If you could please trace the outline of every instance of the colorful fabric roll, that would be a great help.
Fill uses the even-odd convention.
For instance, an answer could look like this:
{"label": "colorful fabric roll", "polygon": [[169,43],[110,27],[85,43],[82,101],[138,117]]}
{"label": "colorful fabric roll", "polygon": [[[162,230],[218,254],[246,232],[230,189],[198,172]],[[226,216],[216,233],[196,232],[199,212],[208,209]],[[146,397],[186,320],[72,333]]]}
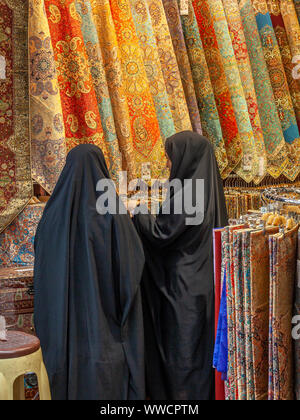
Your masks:
{"label": "colorful fabric roll", "polygon": [[167,92],[162,71],[157,47],[148,6],[145,0],[132,0],[131,5],[132,15],[134,20],[136,31],[138,37],[141,50],[143,54],[143,59],[150,88],[151,93],[153,98],[161,134],[164,140],[171,136],[176,132]]}
{"label": "colorful fabric roll", "polygon": [[[294,385],[294,392],[297,400],[300,400],[300,339],[296,335],[293,342],[294,358],[295,384]],[[300,229],[298,232],[298,244],[297,267],[297,272],[294,290],[294,310],[293,314],[295,318],[300,316]],[[299,322],[298,317],[293,323],[293,327],[298,328]],[[299,335],[299,329],[297,328],[297,332]]]}
{"label": "colorful fabric roll", "polygon": [[234,52],[226,18],[222,2],[222,0],[208,0],[210,10],[214,24],[215,32],[223,62],[226,77],[236,118],[239,133],[242,145],[243,158],[239,165],[234,169],[236,173],[247,182],[251,182],[255,175],[255,171],[258,167],[252,163],[254,152],[255,140],[249,116],[247,104],[245,97],[238,67]]}
{"label": "colorful fabric roll", "polygon": [[[217,342],[217,334],[218,336],[218,348],[215,355],[214,367],[216,368],[215,375],[215,400],[225,400],[224,380],[222,380],[222,373],[227,376],[228,343],[226,347],[227,335],[227,316],[226,292],[226,287],[222,288],[222,246],[221,235],[224,229],[214,229],[213,233],[214,253],[214,270],[215,292],[215,337]],[[221,295],[223,300],[221,309]],[[225,353],[224,357],[221,356]]]}
{"label": "colorful fabric roll", "polygon": [[[298,147],[300,144],[300,137],[292,102],[279,48],[268,9],[267,4],[265,0],[261,0],[258,2],[253,1],[253,6],[260,35],[265,59],[269,73],[279,117],[281,122],[283,134],[286,142],[290,145],[297,141]],[[297,176],[300,170],[300,160],[292,158],[287,168],[283,172],[287,177],[293,181]]]}
{"label": "colorful fabric roll", "polygon": [[300,22],[300,0],[294,0],[294,4],[296,12],[298,17],[298,21]]}
{"label": "colorful fabric roll", "polygon": [[244,286],[243,277],[242,240],[243,230],[233,232],[233,255],[234,277],[235,294],[236,298],[235,306],[236,324],[236,339],[237,361],[237,380],[239,400],[247,400],[246,377],[246,363],[245,340],[245,330],[244,307]]}
{"label": "colorful fabric roll", "polygon": [[230,279],[230,256],[229,233],[229,229],[227,226],[221,234],[222,246],[222,259],[224,262],[224,272],[223,276],[225,276],[223,287],[226,287],[227,305],[227,320],[228,342],[228,364],[227,379],[225,383],[226,387],[226,399],[231,400],[236,400],[236,391],[234,379],[235,378],[235,374],[234,370],[235,366],[235,361],[234,359],[235,355],[234,336],[234,324],[235,320],[233,302],[233,292]]}
{"label": "colorful fabric roll", "polygon": [[300,54],[300,28],[298,19],[293,1],[294,0],[281,0],[280,4],[281,14],[284,22],[288,37],[290,47],[293,57]]}
{"label": "colorful fabric roll", "polygon": [[270,273],[269,259],[268,240],[269,236],[278,232],[278,228],[273,228],[263,232],[262,230],[250,233],[250,252],[251,258],[250,262],[251,272],[251,323],[252,339],[253,361],[255,396],[255,400],[268,400],[268,356],[269,324],[269,292],[270,284],[269,271]]}
{"label": "colorful fabric roll", "polygon": [[185,97],[184,91],[176,58],[164,9],[161,0],[147,0],[149,10],[158,49],[161,66],[169,99],[169,103],[171,108],[175,125],[176,131],[179,132],[186,130],[192,130],[192,126]]}
{"label": "colorful fabric roll", "polygon": [[256,94],[266,150],[268,159],[268,173],[276,179],[285,170],[288,164],[288,159],[286,155],[285,141],[282,130],[276,106],[273,92],[267,67],[265,61],[260,38],[252,5],[250,0],[238,0],[247,46],[251,64],[252,72]]}
{"label": "colorful fabric roll", "polygon": [[269,343],[268,341],[269,348],[269,352],[268,361],[269,365],[268,394],[268,400],[274,400],[275,386],[275,381],[278,376],[274,368],[273,364],[274,360],[273,356],[274,352],[273,347],[274,343],[273,336],[273,330],[274,294],[273,288],[274,282],[274,278],[275,262],[274,258],[275,254],[275,250],[274,246],[275,246],[274,236],[271,235],[269,238],[269,248],[270,270],[270,276],[269,307]]}
{"label": "colorful fabric roll", "polygon": [[260,183],[266,174],[267,169],[266,154],[263,133],[258,108],[257,100],[252,73],[251,65],[244,33],[243,28],[242,21],[237,0],[223,0],[223,4],[234,51],[247,104],[251,124],[254,135],[253,139],[253,143],[249,143],[249,151],[248,156],[244,156],[243,165],[247,166],[247,159],[251,163],[248,168],[253,175],[253,179],[255,183]]}
{"label": "colorful fabric roll", "polygon": [[29,12],[29,34],[30,96],[31,128],[32,177],[48,192],[52,193],[65,162],[66,155],[65,134],[60,95],[53,51],[48,22],[44,5],[44,0],[33,0]]}
{"label": "colorful fabric roll", "polygon": [[113,179],[117,179],[118,172],[122,170],[122,159],[118,141],[116,135],[116,131],[110,97],[106,78],[102,53],[96,28],[92,14],[91,5],[89,0],[76,0],[76,9],[81,19],[81,28],[86,49],[92,78],[95,91],[105,139],[108,155],[108,168]]}
{"label": "colorful fabric roll", "polygon": [[198,106],[195,92],[192,74],[188,56],[182,29],[177,0],[164,0],[163,4],[165,11],[168,24],[179,69],[186,100],[193,129],[195,131],[202,134],[202,131]]}
{"label": "colorful fabric roll", "polygon": [[216,102],[224,140],[225,144],[228,161],[228,166],[223,173],[223,177],[227,177],[229,173],[233,171],[242,160],[242,146],[235,114],[229,88],[219,47],[214,27],[214,24],[210,10],[208,0],[193,0],[192,2],[194,9],[205,54],[206,59],[214,92]]}
{"label": "colorful fabric roll", "polygon": [[186,16],[181,16],[181,19],[187,50],[192,71],[193,80],[200,114],[203,133],[210,141],[213,144],[217,161],[220,169],[221,175],[228,165],[226,150],[221,127],[213,89],[210,78],[209,72],[201,39],[199,32],[195,15],[191,0],[189,0],[189,14]]}
{"label": "colorful fabric roll", "polygon": [[19,214],[29,201],[33,194],[31,172],[29,96],[28,81],[28,16],[29,4],[28,0],[17,0],[12,2],[7,0],[0,0],[0,54],[1,62],[0,91],[0,193],[0,233]]}
{"label": "colorful fabric roll", "polygon": [[110,1],[112,15],[119,47],[122,66],[122,72],[124,76],[125,88],[129,111],[135,156],[135,160],[139,169],[141,169],[141,164],[151,162],[151,170],[154,177],[161,177],[166,165],[164,148],[156,115],[154,103],[152,98],[141,51],[136,33],[129,0],[125,0],[121,3],[115,0]]}
{"label": "colorful fabric roll", "polygon": [[244,309],[245,331],[245,348],[246,370],[246,386],[247,400],[254,400],[255,398],[254,376],[253,365],[253,354],[252,337],[251,314],[251,281],[250,258],[250,238],[251,230],[249,229],[242,232],[242,249],[243,271],[244,293]]}
{"label": "colorful fabric roll", "polygon": [[74,0],[67,0],[62,3],[58,0],[45,0],[45,4],[53,47],[60,91],[65,130],[67,150],[69,150],[81,143],[91,143],[100,146],[107,160],[108,155],[105,142],[103,136],[103,131],[96,96],[90,71],[89,64],[81,29],[80,18],[76,10]]}
{"label": "colorful fabric roll", "polygon": [[284,67],[287,80],[294,108],[296,115],[298,126],[299,131],[300,129],[300,86],[299,79],[296,78],[294,73],[295,65],[289,44],[287,33],[281,12],[280,4],[279,0],[267,0],[268,9],[272,22],[275,33],[280,50],[282,60]]}
{"label": "colorful fabric roll", "polygon": [[294,375],[293,364],[293,347],[291,330],[293,298],[295,275],[295,265],[297,245],[298,225],[290,231],[283,234],[279,234],[274,237],[274,241],[277,246],[273,249],[274,255],[274,268],[272,281],[273,299],[272,328],[273,338],[272,355],[270,356],[273,360],[273,376],[274,400],[292,400],[294,396],[294,386],[293,379]]}
{"label": "colorful fabric roll", "polygon": [[91,0],[92,12],[97,31],[100,44],[109,91],[114,118],[117,136],[119,143],[119,147],[122,154],[122,168],[128,172],[128,179],[134,179],[137,177],[137,167],[135,157],[128,104],[125,92],[125,85],[124,78],[122,71],[121,57],[114,24],[112,17],[109,0]]}

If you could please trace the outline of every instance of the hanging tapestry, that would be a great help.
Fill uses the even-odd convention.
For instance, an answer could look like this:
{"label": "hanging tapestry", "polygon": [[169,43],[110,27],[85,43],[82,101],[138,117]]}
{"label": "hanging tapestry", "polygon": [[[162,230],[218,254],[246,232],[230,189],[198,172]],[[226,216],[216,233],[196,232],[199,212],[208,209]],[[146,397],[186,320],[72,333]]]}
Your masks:
{"label": "hanging tapestry", "polygon": [[147,3],[149,10],[158,49],[161,66],[169,99],[169,103],[171,108],[175,125],[176,131],[179,132],[186,130],[192,130],[192,127],[181,79],[177,62],[164,10],[161,0],[147,0]]}
{"label": "hanging tapestry", "polygon": [[106,159],[108,158],[97,101],[89,66],[87,55],[81,30],[80,19],[73,0],[66,0],[62,2],[59,0],[45,0],[47,14],[54,53],[60,91],[64,121],[67,149],[68,151],[80,143],[91,143],[99,146],[102,150]]}
{"label": "hanging tapestry", "polygon": [[134,20],[136,31],[143,56],[143,60],[151,92],[162,137],[164,140],[176,133],[175,127],[163,75],[157,46],[152,25],[151,19],[146,0],[132,0],[131,5],[132,15]]}
{"label": "hanging tapestry", "polygon": [[204,51],[198,28],[194,11],[191,0],[189,0],[189,14],[186,16],[181,16],[181,20],[188,54],[191,67],[194,85],[200,114],[203,133],[211,142],[214,147],[216,158],[222,175],[228,164],[227,156],[218,113],[213,90],[207,65]]}
{"label": "hanging tapestry", "polygon": [[254,379],[255,395],[255,400],[267,400],[268,396],[268,352],[269,316],[269,290],[270,284],[269,271],[270,273],[268,244],[269,236],[278,232],[278,228],[272,228],[264,232],[261,230],[256,232],[252,232],[250,236],[250,255],[251,277],[251,319],[252,341]]}
{"label": "hanging tapestry", "polygon": [[32,176],[47,192],[52,193],[65,162],[66,155],[65,134],[60,95],[53,51],[48,22],[44,5],[44,0],[30,0],[29,15],[29,33],[30,97],[31,129]]}
{"label": "hanging tapestry", "polygon": [[163,3],[170,32],[176,56],[187,104],[192,125],[194,131],[202,134],[200,118],[197,102],[190,65],[183,34],[177,0],[164,0]]}
{"label": "hanging tapestry", "polygon": [[76,10],[81,19],[81,28],[86,50],[87,52],[88,60],[96,96],[106,145],[108,154],[108,168],[113,179],[117,180],[118,172],[122,170],[122,160],[118,140],[116,135],[116,131],[109,92],[105,73],[103,59],[97,32],[93,18],[91,8],[90,0],[76,0]]}
{"label": "hanging tapestry", "polygon": [[228,161],[228,166],[223,173],[224,178],[228,176],[238,165],[242,159],[242,146],[232,102],[221,55],[218,44],[214,28],[213,20],[209,8],[208,0],[194,0],[192,1],[204,49],[206,59],[214,92],[225,144]]}
{"label": "hanging tapestry", "polygon": [[119,148],[122,154],[122,168],[128,172],[128,179],[135,179],[137,175],[135,157],[133,146],[133,138],[131,130],[131,126],[128,105],[125,90],[125,84],[122,72],[122,68],[120,52],[116,35],[114,23],[112,17],[109,0],[91,0],[92,12],[98,35],[98,39],[100,43],[101,49],[108,86],[110,96],[117,136],[119,143]]}
{"label": "hanging tapestry", "polygon": [[139,167],[142,163],[151,162],[151,168],[153,176],[161,178],[165,170],[165,155],[164,148],[156,115],[155,108],[151,94],[141,51],[135,29],[129,0],[124,0],[120,2],[117,0],[110,1],[112,15],[119,47],[122,66],[122,72],[124,76],[125,87],[131,123],[131,130],[133,137],[133,142],[136,162]]}
{"label": "hanging tapestry", "polygon": [[278,114],[269,75],[265,61],[260,38],[252,5],[250,0],[238,0],[247,46],[251,64],[252,72],[259,110],[264,139],[268,160],[268,173],[276,179],[284,170],[288,164],[288,160],[286,153],[285,140],[283,136],[281,125]]}
{"label": "hanging tapestry", "polygon": [[244,33],[243,28],[242,21],[237,0],[223,0],[224,9],[226,16],[233,47],[247,104],[251,124],[254,135],[254,137],[252,145],[249,144],[250,150],[248,157],[244,155],[244,160],[243,164],[247,168],[247,160],[250,164],[248,168],[253,174],[255,183],[260,183],[266,174],[267,167],[265,146],[259,113],[252,72],[251,65]]}
{"label": "hanging tapestry", "polygon": [[297,152],[293,157],[289,152],[288,145],[294,144],[298,152],[300,144],[299,132],[292,101],[290,94],[279,47],[277,41],[268,9],[267,4],[265,0],[261,0],[258,2],[253,1],[253,8],[256,16],[256,20],[260,35],[265,59],[268,69],[273,90],[276,105],[281,123],[283,133],[287,146],[287,152],[290,159],[288,166],[283,172],[290,180],[294,181],[300,170],[300,160]]}
{"label": "hanging tapestry", "polygon": [[0,55],[1,59],[0,84],[0,209],[0,232],[23,210],[33,194],[31,175],[30,146],[29,119],[28,59],[28,0],[0,0]]}
{"label": "hanging tapestry", "polygon": [[255,170],[258,170],[257,165],[253,165],[252,161],[255,149],[255,140],[250,120],[246,101],[238,67],[233,48],[223,7],[222,0],[208,0],[208,2],[214,25],[215,32],[224,67],[226,77],[229,89],[234,110],[242,146],[243,159],[235,169],[236,173],[247,182],[251,182],[255,175]]}

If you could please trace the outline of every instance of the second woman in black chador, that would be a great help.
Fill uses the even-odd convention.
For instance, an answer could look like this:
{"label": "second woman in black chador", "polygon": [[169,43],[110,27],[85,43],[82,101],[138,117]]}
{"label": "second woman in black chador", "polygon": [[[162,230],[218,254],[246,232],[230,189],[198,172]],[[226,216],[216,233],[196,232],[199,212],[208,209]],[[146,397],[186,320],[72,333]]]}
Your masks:
{"label": "second woman in black chador", "polygon": [[213,372],[214,314],[213,237],[213,228],[222,227],[227,224],[227,214],[222,183],[212,145],[203,137],[193,132],[183,132],[168,139],[166,143],[166,152],[172,164],[170,180],[178,179],[182,181],[189,179],[193,182],[192,195],[195,201],[195,187],[197,179],[204,179],[204,221],[199,225],[186,225],[187,213],[175,214],[174,203],[180,191],[169,195],[171,213],[166,215],[161,211],[156,219],[150,215],[136,214],[135,224],[143,242],[146,256],[146,263],[142,284],[145,331],[146,355],[146,381],[149,395],[152,399],[187,400],[205,400],[213,397]]}

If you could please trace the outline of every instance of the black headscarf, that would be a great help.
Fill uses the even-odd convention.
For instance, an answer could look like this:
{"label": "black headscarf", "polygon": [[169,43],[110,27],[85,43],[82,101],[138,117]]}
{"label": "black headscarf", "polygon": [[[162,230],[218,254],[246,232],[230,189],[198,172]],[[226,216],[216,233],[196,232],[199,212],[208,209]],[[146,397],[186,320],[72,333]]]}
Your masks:
{"label": "black headscarf", "polygon": [[96,191],[96,185],[99,180],[110,177],[103,155],[98,147],[90,145],[80,145],[69,153],[66,163],[52,196],[47,204],[35,238],[35,311],[34,316],[37,335],[40,339],[45,363],[49,377],[53,399],[88,399],[93,400],[108,399],[144,399],[144,358],[142,313],[140,293],[140,284],[144,263],[144,257],[142,245],[128,214],[118,215],[99,215],[96,210],[96,200],[102,194]]}
{"label": "black headscarf", "polygon": [[200,225],[192,226],[186,224],[187,213],[174,214],[174,200],[181,191],[171,192],[168,198],[171,203],[171,215],[163,214],[163,206],[157,218],[148,215],[136,214],[135,224],[143,241],[146,255],[146,264],[142,281],[146,350],[146,380],[149,394],[153,399],[196,400],[208,399],[212,397],[213,381],[212,361],[213,357],[214,321],[213,229],[227,225],[227,214],[222,183],[212,146],[207,139],[195,133],[186,131],[175,135],[166,141],[166,151],[172,163],[170,180],[192,179],[194,200],[196,179],[204,179],[204,219]]}

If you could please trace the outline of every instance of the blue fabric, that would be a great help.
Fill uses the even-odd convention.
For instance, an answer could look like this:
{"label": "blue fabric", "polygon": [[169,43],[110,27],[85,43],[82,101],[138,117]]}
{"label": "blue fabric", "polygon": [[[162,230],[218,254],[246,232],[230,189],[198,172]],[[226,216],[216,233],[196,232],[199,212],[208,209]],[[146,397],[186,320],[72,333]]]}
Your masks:
{"label": "blue fabric", "polygon": [[217,332],[215,347],[214,352],[213,365],[216,370],[222,374],[222,380],[227,380],[228,360],[228,348],[227,315],[227,304],[226,281],[226,270],[224,274],[224,279],[221,299],[219,316]]}

